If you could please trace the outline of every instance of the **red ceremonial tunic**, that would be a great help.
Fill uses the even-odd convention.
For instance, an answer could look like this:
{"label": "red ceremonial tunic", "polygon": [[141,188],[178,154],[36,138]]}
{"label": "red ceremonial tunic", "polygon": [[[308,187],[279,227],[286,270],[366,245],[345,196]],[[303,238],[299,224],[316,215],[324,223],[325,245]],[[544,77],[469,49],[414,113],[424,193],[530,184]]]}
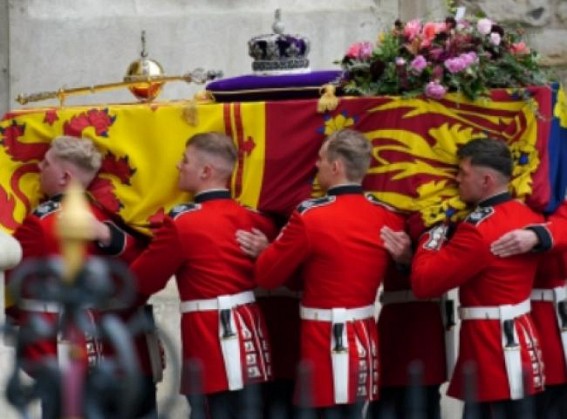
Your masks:
{"label": "red ceremonial tunic", "polygon": [[[56,230],[56,222],[61,209],[61,196],[56,196],[40,205],[24,219],[22,223],[14,233],[14,237],[21,243],[23,254],[23,263],[31,259],[60,256],[60,245]],[[114,223],[108,213],[92,202],[90,202],[90,208],[95,217],[100,221],[107,223],[111,227],[112,237],[111,243],[107,248],[102,248],[93,243],[89,244],[87,250],[88,254],[101,256],[106,255],[116,256],[126,262],[132,260],[142,249],[140,242],[132,236],[125,233]],[[23,355],[25,360],[32,363],[46,360],[57,356],[57,342],[55,338],[39,340],[25,346],[23,350]],[[7,314],[15,319],[21,325],[27,324],[31,316],[40,315],[52,328],[57,325],[59,314],[55,313],[45,313],[32,312],[14,307],[7,309]],[[40,296],[28,294],[24,297],[40,301]],[[33,365],[28,372],[34,376]],[[10,272],[6,279],[10,281]]]}
{"label": "red ceremonial tunic", "polygon": [[[181,302],[214,299],[220,296],[233,295],[255,289],[253,277],[254,260],[244,254],[236,241],[236,231],[258,228],[268,236],[273,235],[274,226],[270,220],[260,214],[242,206],[230,198],[228,190],[212,190],[195,195],[195,203],[181,205],[173,209],[145,252],[130,266],[137,279],[139,293],[148,296],[164,288],[171,276],[175,274]],[[207,394],[228,390],[229,384],[219,337],[219,310],[206,310],[182,313],[181,330],[183,361],[181,392],[185,394],[200,392]],[[239,305],[232,312],[240,338],[240,362],[244,384],[263,382],[271,379],[270,353],[264,319],[256,303]],[[200,379],[191,375],[192,364],[201,369]]]}
{"label": "red ceremonial tunic", "polygon": [[[388,226],[396,231],[404,228],[404,219],[372,198],[364,196],[360,187],[355,185],[344,185],[329,190],[327,197],[306,201],[294,212],[279,236],[258,258],[256,266],[256,279],[259,285],[268,289],[274,288],[299,275],[304,285],[302,306],[314,309],[357,308],[374,305],[377,291],[387,267],[392,261],[380,237],[381,227]],[[304,402],[318,407],[335,405],[331,349],[332,337],[331,322],[301,319],[300,354],[302,364],[308,366],[311,373],[310,385],[306,388],[297,387],[296,402]],[[375,400],[378,395],[378,336],[374,316],[363,320],[347,321],[346,326],[346,339],[348,343],[348,404],[360,399]]]}
{"label": "red ceremonial tunic", "polygon": [[[436,297],[453,288],[458,287],[461,307],[492,307],[518,304],[530,298],[533,281],[540,256],[534,253],[505,258],[499,258],[491,253],[490,244],[507,232],[530,224],[542,222],[542,217],[517,200],[512,200],[508,193],[504,193],[493,197],[481,203],[458,228],[448,243],[439,250],[428,247],[430,234],[424,234],[413,260],[411,279],[413,291],[417,297],[424,298]],[[465,400],[465,386],[464,375],[468,365],[473,365],[476,373],[476,399],[481,402],[511,399],[504,359],[503,332],[499,319],[468,319],[461,322],[459,353],[456,366],[448,391],[448,395]],[[544,382],[538,336],[529,313],[515,318],[513,324],[520,345],[521,367],[525,373],[525,394],[530,395],[542,390]]]}
{"label": "red ceremonial tunic", "polygon": [[[443,318],[441,314],[441,301],[423,301],[383,303],[378,320],[378,329],[380,340],[381,387],[390,387],[407,386],[411,384],[408,373],[412,364],[420,362],[422,369],[421,383],[426,386],[441,384],[447,380]],[[408,274],[402,272],[392,266],[385,276],[383,285],[384,293],[406,291],[411,294],[411,286]]]}
{"label": "red ceremonial tunic", "polygon": [[[539,298],[532,297],[532,317],[535,325],[540,337],[540,343],[545,369],[545,379],[546,385],[555,385],[567,383],[567,371],[565,358],[557,316],[557,305],[552,301],[543,301]],[[567,271],[566,266],[566,253],[543,253],[536,275],[534,285],[534,290],[551,290],[557,287],[565,288],[566,275]]]}

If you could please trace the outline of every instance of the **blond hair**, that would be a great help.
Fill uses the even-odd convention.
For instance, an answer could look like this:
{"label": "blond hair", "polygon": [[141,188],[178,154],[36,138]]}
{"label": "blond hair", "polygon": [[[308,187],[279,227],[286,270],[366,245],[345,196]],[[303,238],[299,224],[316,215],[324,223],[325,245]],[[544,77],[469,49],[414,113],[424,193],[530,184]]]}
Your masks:
{"label": "blond hair", "polygon": [[339,159],[345,164],[345,174],[348,180],[354,182],[361,182],[365,175],[370,165],[372,146],[365,136],[360,132],[350,129],[346,129],[335,132],[327,137],[325,141],[327,145],[326,153],[329,161],[334,161]]}
{"label": "blond hair", "polygon": [[237,149],[232,139],[228,136],[219,132],[207,132],[197,134],[188,139],[186,143],[186,147],[190,146],[198,151],[206,154],[214,159],[208,162],[214,165],[217,171],[219,171],[222,176],[227,178],[231,175],[238,157]]}
{"label": "blond hair", "polygon": [[75,174],[86,187],[94,178],[100,169],[102,164],[102,155],[90,139],[68,136],[58,136],[51,143],[50,149],[52,153],[57,159],[70,165],[76,169]]}

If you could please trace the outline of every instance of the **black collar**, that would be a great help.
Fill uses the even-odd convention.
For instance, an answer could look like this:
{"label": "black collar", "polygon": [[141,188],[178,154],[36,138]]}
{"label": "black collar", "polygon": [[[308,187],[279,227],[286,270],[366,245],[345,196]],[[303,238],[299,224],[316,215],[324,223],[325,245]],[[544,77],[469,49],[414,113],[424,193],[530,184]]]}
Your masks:
{"label": "black collar", "polygon": [[194,196],[194,203],[201,203],[206,202],[211,200],[224,199],[231,199],[231,195],[229,190],[223,189],[217,189],[211,190],[204,191]]}
{"label": "black collar", "polygon": [[48,201],[61,202],[62,200],[64,195],[61,193],[53,196],[49,197]]}
{"label": "black collar", "polygon": [[512,200],[512,195],[508,192],[505,192],[498,194],[488,198],[478,203],[479,208],[480,207],[486,207],[493,206]]}
{"label": "black collar", "polygon": [[[63,193],[59,193],[48,198],[47,201],[58,202],[62,202],[63,199],[65,195]],[[84,194],[88,201],[91,202],[93,201],[91,194],[87,191],[86,190]]]}
{"label": "black collar", "polygon": [[348,184],[344,185],[340,185],[329,188],[327,192],[327,195],[337,196],[339,195],[352,194],[362,194],[363,192],[362,186],[357,184]]}

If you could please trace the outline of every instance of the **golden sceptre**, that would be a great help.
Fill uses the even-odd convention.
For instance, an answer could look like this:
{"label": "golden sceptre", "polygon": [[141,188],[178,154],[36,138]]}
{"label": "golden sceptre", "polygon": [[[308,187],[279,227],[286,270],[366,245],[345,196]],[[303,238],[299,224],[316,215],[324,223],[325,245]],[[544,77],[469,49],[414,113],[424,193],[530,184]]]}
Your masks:
{"label": "golden sceptre", "polygon": [[62,107],[67,96],[89,94],[126,87],[135,95],[137,99],[143,102],[149,102],[156,98],[160,92],[163,85],[168,82],[177,81],[200,84],[222,77],[222,71],[206,71],[202,68],[198,68],[190,72],[183,75],[168,76],[163,74],[163,68],[158,62],[149,58],[146,49],[145,31],[142,31],[141,40],[142,46],[140,58],[130,63],[123,81],[71,88],[61,88],[58,90],[34,93],[32,94],[20,94],[16,97],[16,101],[22,105],[32,102],[36,102],[51,99],[58,99]]}
{"label": "golden sceptre", "polygon": [[119,82],[100,84],[96,85],[71,88],[61,88],[55,91],[49,91],[30,94],[19,94],[15,100],[22,105],[32,102],[37,102],[50,99],[58,99],[62,107],[66,97],[73,95],[88,94],[109,90],[140,85],[140,84],[150,86],[156,83],[164,83],[174,81],[183,81],[190,83],[202,84],[209,80],[212,80],[221,76],[222,72],[208,71],[201,69],[197,69],[184,75],[174,76],[131,76],[126,80]]}

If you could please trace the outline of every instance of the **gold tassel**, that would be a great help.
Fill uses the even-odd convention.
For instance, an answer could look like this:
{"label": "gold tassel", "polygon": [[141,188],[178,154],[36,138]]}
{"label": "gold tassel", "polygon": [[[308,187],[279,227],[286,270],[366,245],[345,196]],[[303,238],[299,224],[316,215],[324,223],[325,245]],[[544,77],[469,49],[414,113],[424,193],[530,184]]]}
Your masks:
{"label": "gold tassel", "polygon": [[331,84],[326,84],[320,89],[324,92],[318,101],[317,106],[317,113],[325,113],[326,111],[330,111],[334,110],[338,107],[339,101],[335,94],[336,90],[335,86]]}
{"label": "gold tassel", "polygon": [[198,117],[198,105],[210,103],[214,103],[214,98],[210,92],[203,90],[198,92],[194,95],[192,99],[188,100],[183,110],[183,118],[189,125],[193,126],[197,126],[199,122]]}

